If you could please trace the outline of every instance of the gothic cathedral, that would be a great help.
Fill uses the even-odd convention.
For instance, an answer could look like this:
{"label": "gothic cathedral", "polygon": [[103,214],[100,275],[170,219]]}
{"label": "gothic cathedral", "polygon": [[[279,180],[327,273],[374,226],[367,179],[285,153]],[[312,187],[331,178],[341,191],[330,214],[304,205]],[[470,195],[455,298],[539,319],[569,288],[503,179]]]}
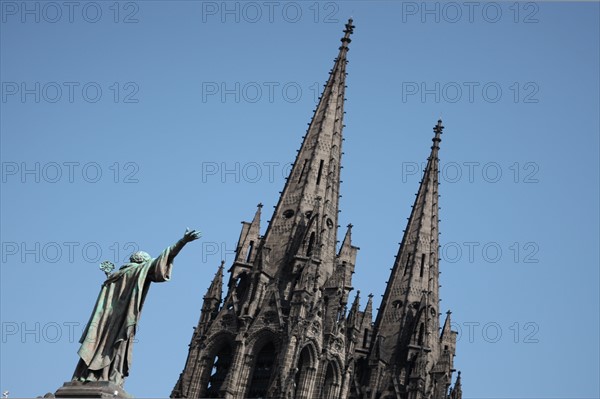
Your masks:
{"label": "gothic cathedral", "polygon": [[377,399],[462,399],[460,371],[452,387],[453,362],[457,333],[451,330],[449,311],[441,327],[439,303],[438,155],[443,127],[440,120],[434,128],[433,145],[402,241],[394,262],[389,280],[374,322],[372,295],[361,312],[359,290],[348,308],[357,251],[351,240],[352,225],[348,226],[339,249],[337,238],[340,177],[347,57],[354,27],[351,18],[346,25],[337,58],[264,236],[260,234],[261,204],[251,223],[243,222],[234,262],[229,269],[226,296],[222,297],[224,263],[220,266],[204,298],[199,322],[193,333],[185,366],[171,394],[175,398]]}

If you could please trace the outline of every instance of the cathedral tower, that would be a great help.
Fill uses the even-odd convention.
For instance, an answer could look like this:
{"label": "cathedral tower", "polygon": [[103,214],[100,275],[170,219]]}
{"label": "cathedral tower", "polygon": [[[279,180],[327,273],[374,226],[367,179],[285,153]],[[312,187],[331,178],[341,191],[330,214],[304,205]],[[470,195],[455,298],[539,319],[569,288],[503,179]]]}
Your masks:
{"label": "cathedral tower", "polygon": [[234,260],[225,287],[223,263],[219,268],[204,298],[199,322],[193,333],[185,366],[170,397],[198,398],[357,399],[462,399],[460,382],[449,392],[457,333],[451,331],[449,313],[440,335],[438,307],[438,152],[443,128],[440,121],[435,128],[432,150],[407,228],[375,324],[373,318],[372,294],[361,312],[359,291],[348,305],[358,248],[352,244],[352,224],[348,226],[339,248],[337,244],[340,180],[347,55],[354,27],[351,18],[346,25],[337,57],[284,187],[264,235],[260,234],[262,203],[258,206],[252,222],[243,222]]}

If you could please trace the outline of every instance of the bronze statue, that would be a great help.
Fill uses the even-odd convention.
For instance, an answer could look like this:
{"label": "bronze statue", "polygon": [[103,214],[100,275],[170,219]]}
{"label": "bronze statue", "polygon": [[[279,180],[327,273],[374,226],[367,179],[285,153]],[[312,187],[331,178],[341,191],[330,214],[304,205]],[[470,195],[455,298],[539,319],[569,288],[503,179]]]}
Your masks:
{"label": "bronze statue", "polygon": [[131,367],[133,341],[143,304],[151,282],[169,281],[174,258],[186,244],[201,237],[201,232],[187,229],[182,239],[162,252],[157,258],[153,259],[145,252],[137,252],[132,255],[129,263],[122,266],[117,272],[110,274],[105,263],[101,267],[107,274],[107,279],[103,284],[92,314],[80,340],[81,346],[78,352],[80,359],[73,376],[73,380],[82,382],[91,381],[109,381],[121,387]]}

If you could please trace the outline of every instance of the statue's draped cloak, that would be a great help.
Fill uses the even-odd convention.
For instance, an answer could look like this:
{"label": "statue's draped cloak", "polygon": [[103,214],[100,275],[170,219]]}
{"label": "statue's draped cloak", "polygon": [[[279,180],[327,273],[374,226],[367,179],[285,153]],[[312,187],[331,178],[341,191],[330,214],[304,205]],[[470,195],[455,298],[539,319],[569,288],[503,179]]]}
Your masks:
{"label": "statue's draped cloak", "polygon": [[89,380],[105,379],[110,376],[113,381],[118,382],[128,375],[131,362],[133,339],[140,316],[144,301],[151,282],[162,282],[169,281],[172,267],[172,260],[169,256],[174,247],[169,247],[159,257],[140,264],[132,263],[126,264],[118,271],[109,276],[103,284],[92,314],[80,340],[81,346],[78,352],[81,360],[75,372],[74,378]]}

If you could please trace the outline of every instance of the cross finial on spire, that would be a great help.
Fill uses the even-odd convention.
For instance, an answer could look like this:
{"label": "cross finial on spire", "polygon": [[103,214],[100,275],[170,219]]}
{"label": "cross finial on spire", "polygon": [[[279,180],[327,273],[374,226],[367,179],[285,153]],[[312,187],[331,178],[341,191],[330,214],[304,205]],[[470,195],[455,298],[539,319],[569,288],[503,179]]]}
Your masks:
{"label": "cross finial on spire", "polygon": [[348,229],[352,229],[353,225],[352,223],[349,223],[347,226]]}
{"label": "cross finial on spire", "polygon": [[352,23],[354,19],[350,18],[349,18],[348,22],[345,26],[345,30],[343,31],[345,34],[343,38],[341,39],[342,45],[340,48],[340,50],[343,48],[347,50],[348,50],[348,45],[351,41],[350,36],[352,34],[355,27]]}
{"label": "cross finial on spire", "polygon": [[353,19],[351,16],[348,20],[347,24],[345,24],[345,28],[344,33],[348,36],[353,33],[353,29],[356,27],[353,24]]}
{"label": "cross finial on spire", "polygon": [[436,134],[442,134],[443,132],[444,126],[442,125],[442,121],[443,120],[439,119],[436,126],[435,125],[433,129]]}
{"label": "cross finial on spire", "polygon": [[262,208],[263,206],[262,202],[261,204],[260,202],[257,206],[258,208]]}
{"label": "cross finial on spire", "polygon": [[442,125],[442,121],[440,118],[437,123],[433,128],[433,130],[435,134],[434,138],[432,140],[434,144],[434,147],[438,147],[439,149],[439,144],[441,141],[441,135],[443,132],[444,126]]}

